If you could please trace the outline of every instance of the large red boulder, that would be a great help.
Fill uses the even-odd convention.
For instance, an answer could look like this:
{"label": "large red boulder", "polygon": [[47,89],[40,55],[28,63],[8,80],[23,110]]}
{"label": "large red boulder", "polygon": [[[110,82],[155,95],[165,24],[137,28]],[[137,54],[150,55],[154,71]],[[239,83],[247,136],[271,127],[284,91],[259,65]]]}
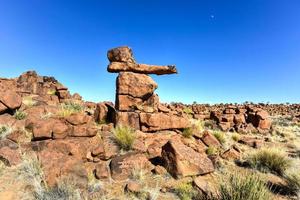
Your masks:
{"label": "large red boulder", "polygon": [[139,74],[131,72],[121,72],[118,77],[117,80],[117,94],[122,95],[129,95],[133,97],[145,98],[146,97],[152,95],[154,91],[158,86],[150,76],[143,74]]}
{"label": "large red boulder", "polygon": [[179,140],[172,139],[162,147],[162,157],[164,161],[164,164],[169,173],[178,178],[189,176],[199,175],[206,174],[210,173],[214,171],[214,167],[212,162],[205,153],[200,153],[185,145]]}
{"label": "large red boulder", "polygon": [[107,56],[110,62],[118,62],[131,63],[135,63],[135,61],[133,57],[133,53],[131,49],[127,46],[122,46],[124,47],[119,47],[111,49],[107,52]]}
{"label": "large red boulder", "polygon": [[[1,91],[0,92],[0,101],[3,105],[12,110],[17,109],[21,106],[22,102],[22,98],[15,92],[8,89],[9,90]],[[1,106],[2,108],[3,110],[3,106]]]}

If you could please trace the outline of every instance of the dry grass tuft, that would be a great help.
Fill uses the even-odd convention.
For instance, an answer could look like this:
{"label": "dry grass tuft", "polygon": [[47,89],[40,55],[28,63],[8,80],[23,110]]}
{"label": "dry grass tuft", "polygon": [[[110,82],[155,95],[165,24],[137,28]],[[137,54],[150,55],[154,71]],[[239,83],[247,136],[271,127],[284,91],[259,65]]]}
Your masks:
{"label": "dry grass tuft", "polygon": [[215,136],[217,140],[222,144],[224,144],[226,141],[225,133],[221,131],[215,131],[213,132],[214,138]]}
{"label": "dry grass tuft", "polygon": [[130,127],[128,126],[119,125],[115,127],[112,132],[113,132],[114,138],[117,143],[121,148],[121,149],[125,150],[129,150],[131,149],[136,137],[135,131]]}
{"label": "dry grass tuft", "polygon": [[191,138],[193,135],[193,130],[194,132],[193,128],[189,127],[187,128],[185,128],[182,133],[182,137],[183,136],[187,138]]}
{"label": "dry grass tuft", "polygon": [[291,159],[289,159],[285,153],[285,152],[275,149],[271,149],[273,148],[268,149],[264,148],[266,149],[261,149],[253,153],[248,156],[247,160],[251,166],[252,167],[257,169],[263,172],[269,172],[274,173],[279,175],[283,175],[286,170],[290,167],[291,167],[292,163]]}
{"label": "dry grass tuft", "polygon": [[237,173],[235,174],[231,174],[228,179],[224,180],[220,183],[219,189],[219,193],[216,199],[217,200],[269,200],[271,199],[271,195],[264,182],[257,174],[253,173]]}
{"label": "dry grass tuft", "polygon": [[0,123],[0,139],[2,139],[6,137],[8,135],[13,131],[13,128],[7,125],[1,125]]}
{"label": "dry grass tuft", "polygon": [[20,120],[22,120],[26,118],[27,117],[27,113],[23,112],[25,111],[16,110],[14,114],[15,119]]}
{"label": "dry grass tuft", "polygon": [[60,107],[60,109],[58,113],[59,116],[64,117],[70,116],[71,114],[81,112],[85,109],[84,108],[81,104],[74,102],[67,102],[63,104]]}

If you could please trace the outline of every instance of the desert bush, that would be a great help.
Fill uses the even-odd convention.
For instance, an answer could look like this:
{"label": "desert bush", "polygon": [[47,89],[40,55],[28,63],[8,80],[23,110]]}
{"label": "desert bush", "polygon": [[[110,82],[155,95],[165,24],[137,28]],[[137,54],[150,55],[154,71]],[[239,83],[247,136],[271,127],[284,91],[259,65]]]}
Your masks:
{"label": "desert bush", "polygon": [[22,159],[22,163],[18,166],[17,172],[19,180],[24,182],[27,186],[30,186],[33,197],[37,200],[81,200],[80,195],[78,190],[76,190],[72,182],[66,182],[62,181],[52,188],[48,188],[45,180],[43,171],[40,163],[35,155],[23,155]]}
{"label": "desert bush", "polygon": [[193,134],[193,130],[194,132],[193,128],[189,127],[187,128],[185,128],[182,133],[183,136],[187,138],[191,138]]}
{"label": "desert bush", "polygon": [[213,155],[217,154],[218,151],[217,148],[216,148],[213,146],[209,146],[206,150],[206,154],[209,155]]}
{"label": "desert bush", "polygon": [[55,95],[56,94],[56,90],[55,89],[51,89],[47,91],[47,94],[50,95]]}
{"label": "desert bush", "polygon": [[125,150],[129,150],[131,149],[133,144],[136,137],[135,132],[132,128],[128,126],[118,125],[113,129],[113,133],[115,141],[116,141],[121,148]]}
{"label": "desert bush", "polygon": [[201,133],[204,129],[205,131],[205,121],[200,120],[190,119],[191,125],[194,129],[196,131],[200,131]]}
{"label": "desert bush", "polygon": [[237,142],[238,141],[240,140],[240,135],[237,133],[233,133],[232,135],[232,139]]}
{"label": "desert bush", "polygon": [[37,102],[33,100],[32,96],[27,96],[22,99],[22,103],[28,107],[31,107],[36,105],[37,103]]}
{"label": "desert bush", "polygon": [[142,182],[146,179],[147,173],[148,172],[144,170],[142,166],[134,166],[132,170],[131,171],[131,177],[133,180]]}
{"label": "desert bush", "polygon": [[181,183],[180,183],[174,188],[177,195],[181,200],[192,200],[197,194],[196,190],[193,187],[191,183],[183,182]]}
{"label": "desert bush", "polygon": [[74,102],[65,102],[67,103],[63,103],[60,107],[60,111],[58,112],[59,116],[64,117],[70,116],[71,114],[75,113],[82,112],[84,108],[83,107],[81,104]]}
{"label": "desert bush", "polygon": [[28,113],[23,112],[25,111],[16,110],[14,114],[15,119],[20,120],[22,120],[26,118],[27,114]]}
{"label": "desert bush", "polygon": [[285,153],[279,150],[270,148],[271,149],[261,149],[252,154],[248,155],[247,160],[249,162],[250,166],[264,172],[268,171],[279,175],[283,175],[286,169],[288,169],[291,165],[291,159],[289,159]]}
{"label": "desert bush", "polygon": [[34,196],[42,196],[42,194],[45,190],[47,187],[46,183],[44,179],[44,176],[40,163],[35,155],[24,155],[22,158],[22,162],[18,167],[18,172],[17,170],[18,175],[18,179],[22,180],[27,185],[32,187]]}
{"label": "desert bush", "polygon": [[219,191],[216,199],[223,200],[269,200],[271,199],[271,195],[264,182],[259,176],[254,173],[237,173],[229,175],[229,178],[220,182]]}
{"label": "desert bush", "polygon": [[213,132],[214,138],[215,136],[217,140],[222,144],[224,144],[226,142],[225,133],[220,131],[215,131]]}
{"label": "desert bush", "polygon": [[193,113],[192,109],[188,107],[185,107],[183,110],[184,113],[190,115],[194,114]]}
{"label": "desert bush", "polygon": [[51,188],[43,191],[44,192],[35,194],[35,199],[38,200],[81,200],[80,192],[79,191],[72,183],[64,181],[60,182],[58,182],[58,184]]}
{"label": "desert bush", "polygon": [[12,128],[10,126],[6,125],[1,125],[0,123],[0,139],[3,139],[4,138],[12,132]]}

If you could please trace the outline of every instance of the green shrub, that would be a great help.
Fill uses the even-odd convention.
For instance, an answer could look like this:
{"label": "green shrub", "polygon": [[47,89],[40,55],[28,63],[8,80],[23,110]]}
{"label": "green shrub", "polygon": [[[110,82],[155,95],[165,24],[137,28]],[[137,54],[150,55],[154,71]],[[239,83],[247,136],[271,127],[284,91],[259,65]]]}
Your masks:
{"label": "green shrub", "polygon": [[279,150],[270,148],[271,149],[263,149],[259,150],[254,153],[250,154],[247,159],[247,160],[252,167],[264,172],[268,171],[279,175],[283,175],[286,169],[288,169],[291,165],[291,161],[284,152],[280,151]]}
{"label": "green shrub", "polygon": [[223,200],[269,200],[271,199],[271,195],[265,184],[258,175],[257,175],[253,173],[234,173],[236,174],[231,174],[228,179],[225,180],[220,182],[218,198],[216,199]]}
{"label": "green shrub", "polygon": [[187,128],[185,128],[182,133],[183,136],[187,138],[191,138],[193,135],[193,130],[194,132],[193,128],[189,127]]}
{"label": "green shrub", "polygon": [[16,110],[16,112],[14,114],[15,119],[20,120],[22,120],[26,118],[27,114],[26,113],[22,111]]}
{"label": "green shrub", "polygon": [[180,199],[183,200],[191,200],[195,197],[197,193],[195,189],[193,187],[191,183],[183,182],[181,183],[179,183],[175,188],[175,192]]}
{"label": "green shrub", "polygon": [[240,135],[237,133],[233,133],[232,135],[232,139],[237,142],[238,141],[240,140]]}
{"label": "green shrub", "polygon": [[116,141],[121,148],[125,150],[129,150],[131,149],[133,144],[136,137],[135,132],[131,127],[127,126],[118,125],[118,126],[113,129],[113,134]]}
{"label": "green shrub", "polygon": [[56,90],[55,89],[51,89],[47,91],[47,94],[50,95],[55,95],[56,94]]}
{"label": "green shrub", "polygon": [[206,150],[206,154],[209,155],[213,155],[217,154],[218,150],[214,147],[213,146],[209,146]]}
{"label": "green shrub", "polygon": [[224,144],[226,140],[225,135],[225,133],[220,131],[214,131],[213,134],[216,138],[221,144]]}
{"label": "green shrub", "polygon": [[0,139],[3,139],[4,138],[12,132],[12,128],[10,126],[4,125],[0,125]]}
{"label": "green shrub", "polygon": [[75,113],[82,112],[84,108],[83,107],[81,104],[74,102],[65,102],[67,103],[63,103],[60,107],[60,111],[58,112],[59,116],[64,117],[70,116],[71,114]]}
{"label": "green shrub", "polygon": [[183,112],[189,115],[193,114],[193,112],[191,108],[187,107],[186,106],[183,110]]}

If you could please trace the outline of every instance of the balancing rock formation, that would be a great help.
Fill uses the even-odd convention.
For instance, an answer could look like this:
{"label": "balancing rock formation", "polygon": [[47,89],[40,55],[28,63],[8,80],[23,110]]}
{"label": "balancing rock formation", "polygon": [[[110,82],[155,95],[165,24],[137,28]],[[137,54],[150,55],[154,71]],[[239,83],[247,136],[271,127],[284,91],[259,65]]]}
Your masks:
{"label": "balancing rock formation", "polygon": [[189,120],[186,118],[170,112],[169,110],[159,103],[159,97],[154,92],[158,87],[157,83],[147,74],[153,74],[160,75],[177,73],[176,67],[171,65],[163,66],[140,64],[136,63],[131,48],[124,46],[126,47],[120,47],[109,50],[107,54],[110,63],[107,68],[108,72],[112,72],[119,73],[116,83],[116,99],[115,106],[117,110],[115,120],[115,125],[128,125],[137,130],[148,132],[171,129],[182,129],[190,126]]}

